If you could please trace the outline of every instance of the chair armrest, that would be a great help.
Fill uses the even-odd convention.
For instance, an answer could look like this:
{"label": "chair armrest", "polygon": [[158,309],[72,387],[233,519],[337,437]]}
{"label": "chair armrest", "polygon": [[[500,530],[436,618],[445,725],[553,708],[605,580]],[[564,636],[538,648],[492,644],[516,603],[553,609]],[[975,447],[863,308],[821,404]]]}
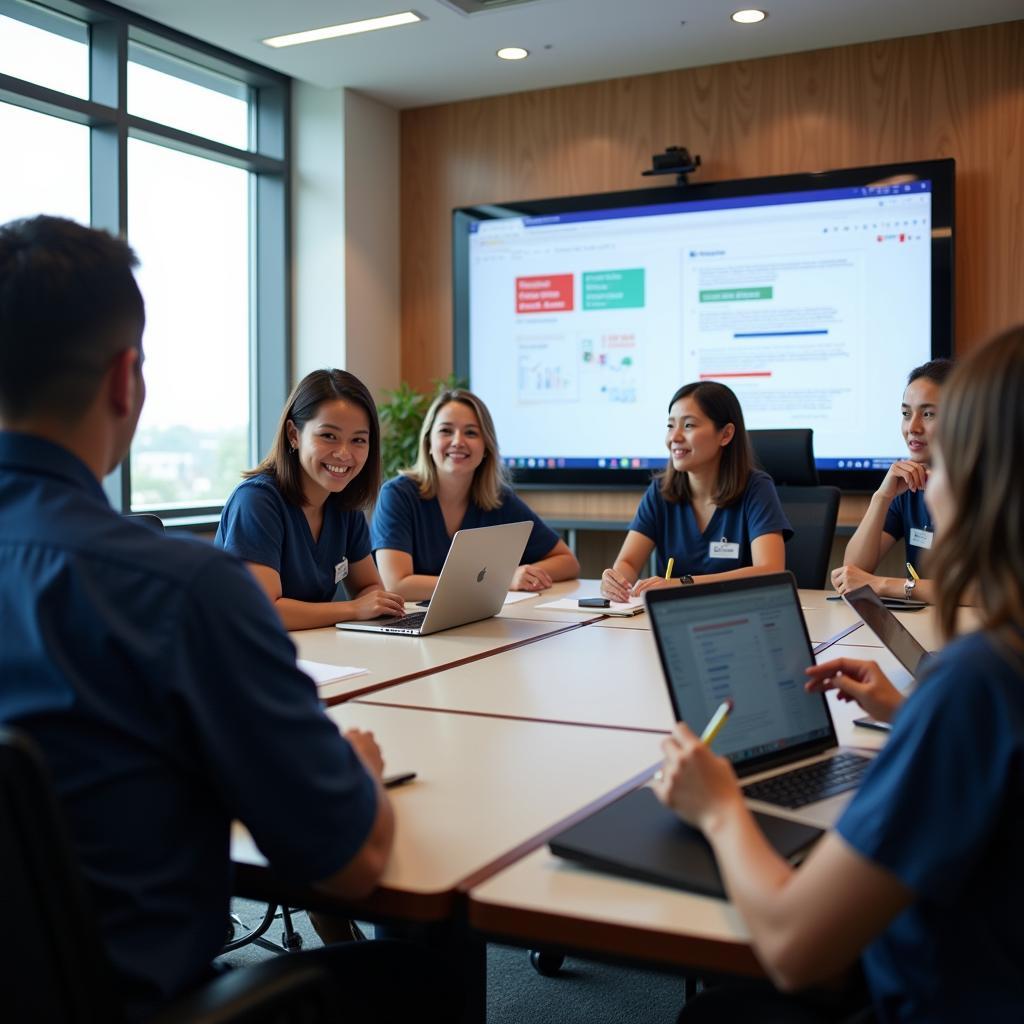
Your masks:
{"label": "chair armrest", "polygon": [[310,1024],[337,1018],[337,1008],[332,997],[334,991],[329,974],[320,967],[298,963],[290,956],[281,956],[251,966],[231,970],[162,1010],[149,1024],[293,1024]]}

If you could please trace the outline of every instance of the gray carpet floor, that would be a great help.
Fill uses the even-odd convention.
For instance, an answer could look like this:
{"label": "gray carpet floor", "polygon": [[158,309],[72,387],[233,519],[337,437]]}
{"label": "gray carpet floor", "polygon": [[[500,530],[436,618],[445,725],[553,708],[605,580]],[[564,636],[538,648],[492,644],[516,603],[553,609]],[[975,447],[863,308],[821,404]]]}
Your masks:
{"label": "gray carpet floor", "polygon": [[[526,950],[492,944],[488,946],[487,1024],[633,1024],[673,1024],[682,1003],[682,983],[680,977],[605,964],[574,957],[567,958],[559,976],[550,978],[539,975],[528,962]],[[266,905],[235,899],[231,911],[240,919],[243,931],[253,928],[262,918]],[[240,966],[279,954],[251,944],[220,958],[225,962]],[[293,913],[293,924],[307,949],[322,945],[303,911]],[[277,943],[281,940],[282,926],[278,917],[265,937]],[[371,935],[372,927],[364,928]]]}

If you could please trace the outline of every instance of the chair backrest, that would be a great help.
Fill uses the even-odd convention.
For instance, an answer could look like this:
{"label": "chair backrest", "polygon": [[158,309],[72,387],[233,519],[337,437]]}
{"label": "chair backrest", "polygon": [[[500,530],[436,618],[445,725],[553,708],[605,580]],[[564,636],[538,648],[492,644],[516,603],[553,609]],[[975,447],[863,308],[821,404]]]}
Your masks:
{"label": "chair backrest", "polygon": [[813,451],[813,430],[809,429],[769,429],[748,431],[756,459],[762,469],[770,475],[777,485],[812,486],[819,484]]}
{"label": "chair backrest", "polygon": [[122,1020],[122,1010],[112,982],[111,968],[105,959],[84,883],[42,757],[26,735],[0,726],[0,902],[5,916],[0,931],[0,978],[2,982],[2,1015],[5,1020],[69,1024],[97,1024]]}
{"label": "chair backrest", "polygon": [[126,514],[124,518],[135,520],[151,528],[157,532],[164,532],[165,526],[162,519],[157,515],[150,513],[135,513],[133,514]]}
{"label": "chair backrest", "polygon": [[786,568],[795,575],[799,588],[822,589],[826,584],[830,555],[836,527],[840,497],[840,489],[830,486],[783,486],[776,487],[784,511],[794,531],[794,535],[786,545]]}

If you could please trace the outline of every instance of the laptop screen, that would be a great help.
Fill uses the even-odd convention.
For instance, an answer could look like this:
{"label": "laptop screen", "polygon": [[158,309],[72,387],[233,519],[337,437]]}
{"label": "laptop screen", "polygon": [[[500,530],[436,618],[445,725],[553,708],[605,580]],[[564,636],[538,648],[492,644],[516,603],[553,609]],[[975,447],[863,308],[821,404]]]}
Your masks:
{"label": "laptop screen", "polygon": [[733,698],[734,710],[715,742],[715,750],[737,764],[765,758],[772,760],[781,753],[815,741],[835,739],[824,698],[804,691],[805,669],[811,662],[810,648],[797,597],[788,577],[782,576],[769,581],[750,580],[695,586],[684,591],[653,591],[648,605],[676,715],[699,734],[725,697]]}
{"label": "laptop screen", "polygon": [[882,602],[868,585],[844,594],[845,600],[882,643],[913,676],[917,676],[922,658],[928,653]]}

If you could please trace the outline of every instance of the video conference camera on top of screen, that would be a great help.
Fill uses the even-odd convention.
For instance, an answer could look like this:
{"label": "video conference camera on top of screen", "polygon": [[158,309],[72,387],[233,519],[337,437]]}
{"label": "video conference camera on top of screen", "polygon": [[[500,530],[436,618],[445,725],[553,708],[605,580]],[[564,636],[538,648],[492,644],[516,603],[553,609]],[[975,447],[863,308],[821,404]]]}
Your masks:
{"label": "video conference camera on top of screen", "polygon": [[678,146],[668,146],[663,153],[652,155],[652,167],[642,172],[642,176],[650,176],[668,174],[676,174],[676,186],[682,186],[688,184],[688,175],[698,169],[702,163],[700,155],[691,156],[687,148]]}

